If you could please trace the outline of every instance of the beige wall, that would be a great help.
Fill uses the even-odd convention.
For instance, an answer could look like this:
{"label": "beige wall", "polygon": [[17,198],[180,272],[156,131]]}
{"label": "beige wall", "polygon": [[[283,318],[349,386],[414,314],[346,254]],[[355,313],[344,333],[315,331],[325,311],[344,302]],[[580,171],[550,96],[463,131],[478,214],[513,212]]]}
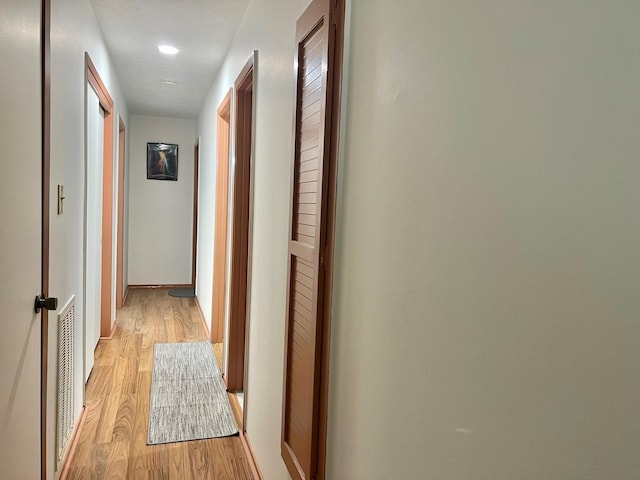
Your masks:
{"label": "beige wall", "polygon": [[[51,153],[50,294],[58,297],[61,309],[72,295],[76,295],[76,314],[75,391],[78,405],[82,405],[83,382],[82,375],[83,349],[83,257],[85,145],[85,51],[88,51],[99,73],[115,103],[114,128],[114,155],[118,153],[117,122],[119,114],[128,125],[128,115],[124,98],[111,63],[92,8],[88,0],[70,0],[62,2],[52,2],[51,32]],[[54,478],[54,461],[56,409],[57,342],[56,315],[49,315],[49,351],[48,440],[47,471],[50,478]],[[65,198],[63,215],[57,215],[57,184],[64,185]],[[114,186],[117,178],[117,162],[114,156]],[[114,230],[114,268],[115,264],[115,228]],[[114,211],[116,198],[114,194]]]}
{"label": "beige wall", "polygon": [[[196,126],[195,120],[137,115],[131,115],[130,136],[130,203],[129,207],[130,221],[129,235],[130,253],[128,261],[129,269],[129,280],[132,285],[191,284],[193,221],[194,149]],[[160,142],[178,145],[178,181],[147,180],[146,172],[147,142]]]}
{"label": "beige wall", "polygon": [[339,204],[330,397],[329,480],[427,479],[450,480],[620,480],[640,477],[640,378],[638,374],[640,231],[638,208],[640,99],[638,54],[640,3],[629,1],[406,1],[402,5],[384,0],[353,0],[347,109]]}
{"label": "beige wall", "polygon": [[209,323],[211,311],[216,152],[215,140],[216,126],[216,109],[255,48],[258,52],[254,88],[256,117],[254,174],[253,264],[249,314],[250,330],[248,378],[249,385],[247,431],[265,478],[271,480],[288,478],[284,464],[280,457],[280,431],[286,289],[286,262],[289,206],[289,195],[294,95],[293,62],[295,51],[295,23],[309,2],[305,0],[255,0],[250,4],[223,66],[211,88],[198,121],[198,135],[202,136],[200,171],[201,176],[198,263],[198,297]]}

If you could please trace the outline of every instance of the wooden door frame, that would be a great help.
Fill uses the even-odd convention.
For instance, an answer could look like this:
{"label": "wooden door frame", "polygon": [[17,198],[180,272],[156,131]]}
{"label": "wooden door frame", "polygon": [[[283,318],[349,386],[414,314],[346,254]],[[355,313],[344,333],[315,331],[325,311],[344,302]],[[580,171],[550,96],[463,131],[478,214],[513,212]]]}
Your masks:
{"label": "wooden door frame", "polygon": [[324,252],[325,268],[322,343],[320,367],[320,380],[318,438],[318,449],[317,480],[324,480],[326,476],[327,441],[329,393],[330,352],[333,293],[333,282],[336,218],[338,179],[338,171],[340,156],[340,139],[343,73],[344,51],[344,29],[346,0],[331,0],[335,40],[333,64],[333,76],[331,97],[332,107],[330,149],[330,160],[327,178],[326,237],[326,243]]}
{"label": "wooden door frame", "polygon": [[230,89],[221,102],[217,110],[217,124],[216,135],[217,153],[215,217],[214,246],[212,311],[211,332],[211,342],[216,343],[222,342],[224,329],[226,289],[227,243],[228,202],[228,184],[230,152],[231,99],[232,90]]}
{"label": "wooden door frame", "polygon": [[231,270],[229,286],[229,325],[226,339],[227,343],[228,359],[226,380],[228,391],[233,392],[245,391],[246,347],[248,339],[247,317],[248,313],[247,295],[248,289],[248,269],[250,234],[250,221],[251,205],[250,200],[252,165],[253,109],[254,57],[252,54],[234,82],[235,98],[234,131],[235,155],[235,166],[233,174],[233,198],[231,220]]}
{"label": "wooden door frame", "polygon": [[123,280],[124,274],[124,215],[125,209],[124,202],[125,198],[124,193],[125,171],[125,158],[126,128],[122,118],[119,114],[118,119],[118,171],[117,194],[117,235],[116,288],[116,307],[120,308],[123,306],[125,299]]}
{"label": "wooden door frame", "polygon": [[[331,87],[327,91],[327,95],[331,100],[331,119],[330,128],[325,133],[325,147],[328,151],[328,163],[325,182],[326,196],[324,206],[325,215],[323,223],[325,243],[321,247],[321,263],[324,269],[322,291],[318,293],[318,305],[322,305],[321,315],[318,319],[321,323],[321,338],[319,351],[317,353],[319,360],[319,383],[317,423],[317,435],[312,440],[312,448],[317,453],[315,480],[326,480],[326,467],[329,391],[330,354],[335,237],[337,190],[337,180],[339,153],[344,43],[345,0],[330,0],[330,18],[329,43],[333,42],[334,47],[328,59],[328,67],[331,73]],[[287,371],[285,346],[284,394],[286,396],[286,381]],[[283,395],[283,439],[284,435],[285,398]],[[288,468],[292,467],[297,470],[296,465],[290,465],[287,458],[283,457]],[[293,124],[293,138],[296,142],[296,122]],[[289,216],[290,229],[293,222],[293,208]],[[289,329],[289,318],[287,314],[286,336]],[[290,288],[290,272],[288,272],[287,288]],[[296,85],[296,108],[297,107],[298,85]],[[287,305],[289,308],[289,291],[287,297]],[[293,195],[294,181],[290,195]],[[294,164],[292,164],[292,176],[294,172]],[[285,337],[285,345],[289,340]]]}
{"label": "wooden door frame", "polygon": [[197,248],[198,218],[199,196],[199,160],[200,140],[199,136],[194,145],[194,187],[193,210],[193,222],[192,245],[192,262],[191,283],[191,287],[195,289],[196,285]]}
{"label": "wooden door frame", "polygon": [[[42,224],[41,233],[41,292],[44,297],[49,297],[49,271],[50,249],[49,241],[50,231],[50,158],[51,96],[50,92],[51,74],[50,34],[51,28],[51,0],[41,0],[41,7],[40,55],[41,79],[41,163],[42,167],[41,188],[41,220]],[[47,380],[48,372],[48,313],[47,309],[41,309],[41,353],[40,419],[41,441],[40,450],[41,472],[41,480],[47,480],[47,408],[48,384]]]}
{"label": "wooden door frame", "polygon": [[107,339],[112,335],[111,314],[112,293],[113,229],[113,161],[114,125],[114,103],[89,54],[85,52],[86,75],[87,81],[97,95],[101,106],[104,110],[103,167],[102,218],[101,292],[101,307],[100,336]]}

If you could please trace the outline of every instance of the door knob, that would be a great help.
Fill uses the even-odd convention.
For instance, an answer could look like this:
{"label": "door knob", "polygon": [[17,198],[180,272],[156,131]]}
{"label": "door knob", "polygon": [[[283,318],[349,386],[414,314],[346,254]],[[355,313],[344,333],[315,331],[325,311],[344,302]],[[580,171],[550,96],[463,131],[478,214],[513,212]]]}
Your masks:
{"label": "door knob", "polygon": [[46,298],[42,295],[35,296],[35,303],[34,308],[36,313],[40,313],[41,309],[50,310],[56,310],[58,305],[58,299],[55,297],[50,297]]}

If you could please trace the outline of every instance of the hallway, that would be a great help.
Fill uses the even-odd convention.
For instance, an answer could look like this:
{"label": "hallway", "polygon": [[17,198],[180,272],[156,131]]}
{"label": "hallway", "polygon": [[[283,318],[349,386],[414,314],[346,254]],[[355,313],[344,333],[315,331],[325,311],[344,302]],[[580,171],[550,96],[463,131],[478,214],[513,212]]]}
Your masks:
{"label": "hallway", "polygon": [[[220,479],[249,480],[253,478],[239,436],[234,437],[151,446],[146,445],[154,343],[195,341],[208,339],[194,299],[169,297],[165,288],[159,289],[131,289],[125,305],[117,312],[117,326],[112,340],[101,340],[95,352],[95,364],[87,385],[86,416],[66,479]],[[237,421],[242,420],[236,403],[231,401]],[[216,355],[219,362],[221,356],[218,348]]]}

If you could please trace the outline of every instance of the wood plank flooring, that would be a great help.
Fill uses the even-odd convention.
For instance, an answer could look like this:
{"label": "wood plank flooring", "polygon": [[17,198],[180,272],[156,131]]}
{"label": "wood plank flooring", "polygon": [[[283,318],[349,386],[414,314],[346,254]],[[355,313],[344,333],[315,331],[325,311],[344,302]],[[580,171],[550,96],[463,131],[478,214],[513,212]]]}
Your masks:
{"label": "wood plank flooring", "polygon": [[[125,306],[118,311],[116,328],[113,339],[100,341],[95,353],[95,365],[87,384],[86,397],[86,417],[65,479],[97,480],[108,479],[181,479],[253,480],[251,471],[239,436],[152,446],[146,444],[154,343],[206,340],[207,336],[198,312],[194,299],[169,297],[166,289],[135,289],[130,291]],[[236,402],[232,401],[237,419],[239,414]]]}

